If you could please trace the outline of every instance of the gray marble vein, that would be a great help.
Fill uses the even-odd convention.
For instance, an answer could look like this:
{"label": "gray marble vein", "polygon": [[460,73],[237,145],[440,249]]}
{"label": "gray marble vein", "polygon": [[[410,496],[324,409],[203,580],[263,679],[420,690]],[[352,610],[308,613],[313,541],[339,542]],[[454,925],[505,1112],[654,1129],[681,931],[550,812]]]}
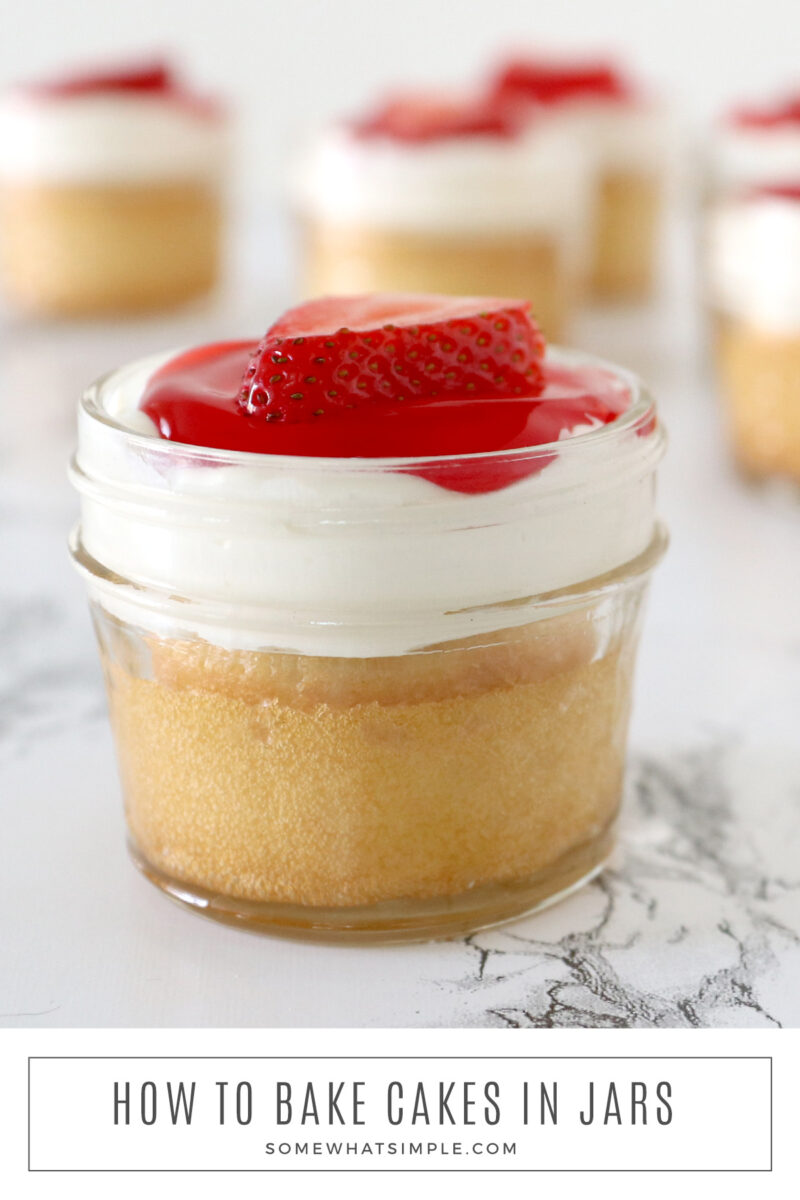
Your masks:
{"label": "gray marble vein", "polygon": [[[631,795],[621,845],[611,865],[587,888],[579,903],[572,901],[569,926],[561,933],[556,915],[549,918],[554,935],[542,937],[535,917],[512,927],[476,934],[465,941],[473,955],[463,975],[444,986],[461,988],[475,1005],[476,1023],[520,1027],[606,1027],[781,1026],[782,1007],[761,988],[793,959],[796,979],[800,977],[800,930],[784,921],[778,912],[785,901],[800,915],[800,862],[793,878],[776,875],[763,855],[749,845],[724,772],[732,738],[729,734],[667,761],[647,758],[632,763]],[[800,845],[800,804],[796,805],[788,834]]]}

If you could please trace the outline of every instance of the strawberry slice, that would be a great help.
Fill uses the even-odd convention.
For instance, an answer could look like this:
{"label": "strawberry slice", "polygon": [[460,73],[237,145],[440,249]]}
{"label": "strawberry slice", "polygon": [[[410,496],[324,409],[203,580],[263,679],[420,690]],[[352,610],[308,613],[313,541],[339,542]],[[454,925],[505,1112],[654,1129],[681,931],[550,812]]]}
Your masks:
{"label": "strawberry slice", "polygon": [[544,339],[530,315],[528,302],[510,299],[390,293],[314,300],[288,311],[266,334],[249,361],[237,398],[241,412],[270,421],[294,423],[376,406],[439,398],[506,399],[536,396],[541,387]]}
{"label": "strawberry slice", "polygon": [[376,111],[363,119],[353,122],[351,127],[358,136],[365,138],[382,136],[409,143],[423,143],[443,139],[485,135],[503,137],[514,137],[528,117],[520,105],[504,95],[487,94],[462,96],[445,93],[419,93],[399,94],[391,97]]}

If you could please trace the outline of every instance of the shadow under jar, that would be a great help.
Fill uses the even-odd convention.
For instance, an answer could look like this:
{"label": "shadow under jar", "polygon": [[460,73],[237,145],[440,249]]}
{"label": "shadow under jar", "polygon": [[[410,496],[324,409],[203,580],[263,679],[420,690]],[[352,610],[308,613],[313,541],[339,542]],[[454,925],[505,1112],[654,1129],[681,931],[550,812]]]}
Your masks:
{"label": "shadow under jar", "polygon": [[[621,792],[634,658],[647,579],[666,543],[654,507],[655,468],[664,448],[652,401],[633,377],[615,370],[634,395],[630,409],[611,424],[558,443],[520,451],[418,460],[313,459],[202,449],[131,433],[110,418],[108,398],[148,366],[137,363],[101,380],[84,397],[73,477],[82,497],[81,522],[73,537],[73,556],[88,585],[106,678],[134,861],[169,895],[216,919],[274,933],[363,943],[448,936],[502,921],[550,902],[597,873],[609,853]],[[553,351],[553,358],[570,366],[587,361],[583,356]]]}

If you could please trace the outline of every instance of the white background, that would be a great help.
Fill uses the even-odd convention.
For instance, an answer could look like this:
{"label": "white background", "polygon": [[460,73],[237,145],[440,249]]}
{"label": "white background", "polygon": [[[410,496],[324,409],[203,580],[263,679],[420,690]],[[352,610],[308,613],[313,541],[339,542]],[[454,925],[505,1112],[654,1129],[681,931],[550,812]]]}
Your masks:
{"label": "white background", "polygon": [[240,116],[240,187],[265,199],[278,191],[287,151],[321,120],[371,102],[391,85],[451,83],[478,77],[511,47],[527,46],[577,51],[617,51],[647,80],[669,96],[689,127],[697,128],[733,100],[775,94],[798,80],[798,0],[339,0],[18,0],[1,0],[0,85],[78,63],[159,51],[174,53],[198,82],[229,95]]}
{"label": "white background", "polygon": [[[560,1200],[643,1200],[702,1200],[723,1195],[726,1200],[795,1200],[800,1172],[800,1148],[796,1125],[796,1080],[800,1070],[800,1031],[628,1031],[622,1040],[617,1031],[573,1030],[510,1034],[500,1031],[392,1031],[338,1030],[334,1038],[324,1030],[250,1031],[242,1030],[120,1031],[60,1030],[56,1031],[0,1032],[0,1148],[0,1181],[9,1200],[43,1200],[50,1197],[89,1200],[191,1197],[195,1200],[268,1198],[277,1195],[283,1200],[306,1197],[408,1199],[409,1193],[420,1200],[455,1195],[464,1200],[499,1194],[512,1200],[554,1195]],[[316,1176],[284,1174],[274,1178],[258,1174],[131,1175],[127,1174],[26,1174],[26,1130],[27,1054],[123,1054],[281,1055],[379,1054],[482,1055],[698,1055],[775,1055],[774,1059],[774,1168],[772,1173],[630,1174],[615,1172],[602,1175],[558,1174],[450,1175],[438,1178],[427,1174],[333,1175]],[[701,1148],[706,1130],[700,1120],[693,1131]]]}

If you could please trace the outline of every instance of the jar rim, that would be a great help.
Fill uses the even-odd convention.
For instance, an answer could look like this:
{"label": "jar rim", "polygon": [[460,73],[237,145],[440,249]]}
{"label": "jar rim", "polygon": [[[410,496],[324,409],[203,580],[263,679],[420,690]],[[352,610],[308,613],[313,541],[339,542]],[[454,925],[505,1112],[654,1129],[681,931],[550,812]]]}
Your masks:
{"label": "jar rim", "polygon": [[597,368],[610,373],[627,387],[631,396],[631,404],[614,420],[584,433],[554,441],[510,449],[412,457],[334,457],[273,454],[217,448],[164,439],[130,429],[110,414],[101,402],[102,393],[124,372],[143,367],[149,362],[165,362],[186,351],[178,349],[136,360],[103,374],[84,391],[79,403],[79,411],[91,420],[103,425],[111,434],[132,447],[151,452],[162,448],[176,464],[231,465],[297,472],[335,473],[341,471],[360,473],[388,471],[413,471],[420,467],[435,471],[438,466],[446,468],[458,463],[520,462],[581,453],[587,449],[596,450],[601,446],[610,446],[620,439],[652,425],[654,434],[663,439],[663,431],[657,417],[655,400],[638,375],[628,369],[585,351],[548,344],[547,355],[556,366]]}
{"label": "jar rim", "polygon": [[[159,600],[163,628],[208,630],[238,646],[262,646],[265,619],[275,648],[339,654],[407,653],[408,649],[494,628],[498,613],[510,624],[527,619],[519,601],[592,580],[637,559],[654,536],[654,473],[666,441],[651,398],[631,372],[608,367],[631,390],[631,405],[616,421],[563,441],[511,451],[422,459],[330,459],[199,448],[126,429],[118,423],[105,386],[129,387],[134,396],[157,358],[130,365],[120,380],[101,380],[84,398],[72,479],[81,496],[81,545],[113,582],[114,595],[137,604],[145,594]],[[490,490],[452,488],[448,473],[454,463],[458,472],[487,468],[503,480]],[[555,351],[555,362],[599,364],[601,360],[578,352]]]}

